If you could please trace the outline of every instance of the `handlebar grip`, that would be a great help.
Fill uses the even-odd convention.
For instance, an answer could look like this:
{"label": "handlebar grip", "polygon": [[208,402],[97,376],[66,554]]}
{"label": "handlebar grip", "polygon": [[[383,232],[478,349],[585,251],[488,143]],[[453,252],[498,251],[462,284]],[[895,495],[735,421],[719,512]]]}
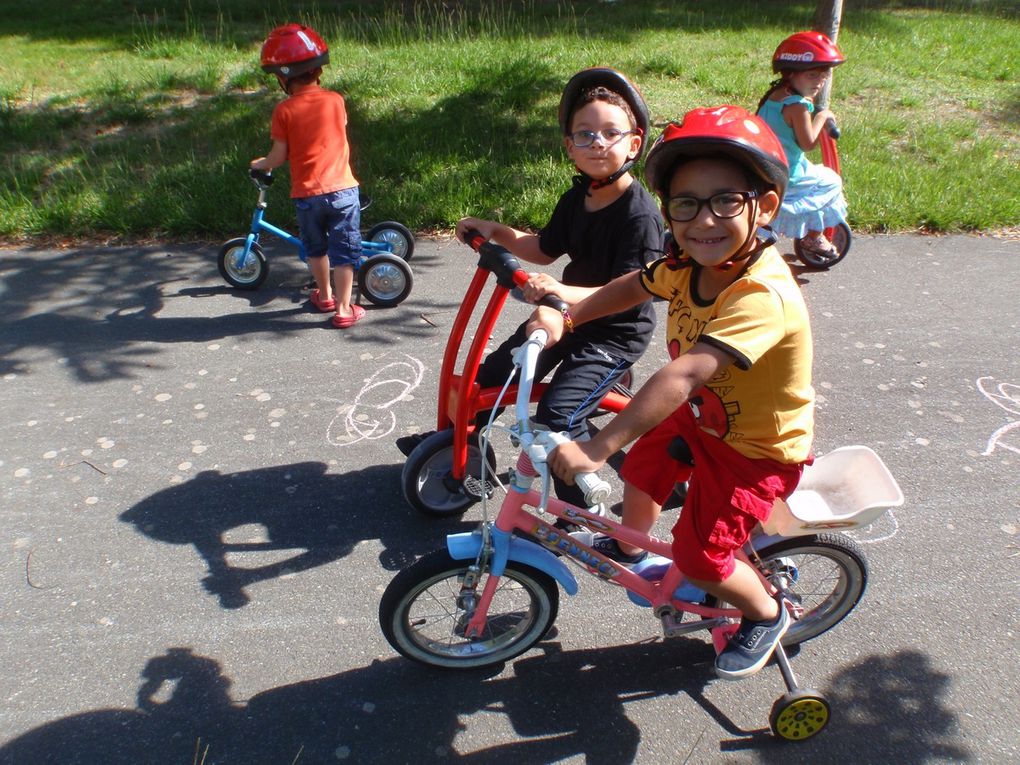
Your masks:
{"label": "handlebar grip", "polygon": [[546,306],[562,312],[569,308],[570,305],[554,294],[547,294],[538,301],[540,305]]}
{"label": "handlebar grip", "polygon": [[[611,496],[611,485],[594,473],[577,473],[574,477],[575,484],[580,488],[583,493],[585,501],[589,507],[605,502]],[[548,434],[551,441],[557,446],[570,440],[565,434],[552,432]]]}
{"label": "handlebar grip", "polygon": [[825,128],[829,135],[834,140],[838,140],[841,134],[841,132],[837,124],[834,119],[830,117],[825,121]]}
{"label": "handlebar grip", "polygon": [[258,169],[250,168],[249,173],[250,178],[262,185],[268,187],[273,183],[274,178],[270,172],[263,171]]}
{"label": "handlebar grip", "polygon": [[470,247],[477,252],[483,244],[487,241],[485,237],[480,234],[481,233],[474,229],[470,229],[465,232],[465,243]]}
{"label": "handlebar grip", "polygon": [[602,479],[597,474],[591,473],[579,473],[575,475],[575,483],[581,489],[584,494],[585,501],[589,507],[603,503],[610,497],[611,489],[609,483]]}

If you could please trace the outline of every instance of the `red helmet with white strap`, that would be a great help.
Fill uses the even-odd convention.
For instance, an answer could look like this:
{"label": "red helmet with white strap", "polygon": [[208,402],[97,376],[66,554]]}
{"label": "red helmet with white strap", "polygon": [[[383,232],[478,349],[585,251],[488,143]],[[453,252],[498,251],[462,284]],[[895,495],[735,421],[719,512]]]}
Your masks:
{"label": "red helmet with white strap", "polygon": [[328,47],[322,38],[311,28],[294,23],[285,25],[272,30],[262,46],[260,58],[261,68],[266,72],[276,74],[289,79],[329,63]]}
{"label": "red helmet with white strap", "polygon": [[845,57],[833,41],[823,33],[812,31],[797,32],[782,41],[776,49],[772,58],[772,68],[774,73],[783,70],[802,70],[837,66],[845,62]]}
{"label": "red helmet with white strap", "polygon": [[789,177],[788,161],[779,139],[762,119],[738,106],[724,105],[719,107],[695,109],[685,114],[680,124],[670,123],[652,146],[645,163],[644,172],[646,184],[664,199],[668,196],[670,182],[674,169],[681,158],[696,158],[722,154],[731,158],[761,178],[783,198]]}

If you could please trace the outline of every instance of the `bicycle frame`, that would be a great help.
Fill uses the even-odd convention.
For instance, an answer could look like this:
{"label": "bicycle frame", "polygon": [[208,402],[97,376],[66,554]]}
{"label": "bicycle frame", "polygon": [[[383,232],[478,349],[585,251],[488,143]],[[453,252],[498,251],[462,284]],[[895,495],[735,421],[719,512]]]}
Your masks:
{"label": "bicycle frame", "polygon": [[[454,559],[475,559],[478,570],[487,569],[488,575],[476,608],[465,628],[467,638],[484,634],[488,608],[509,559],[528,564],[550,575],[572,596],[578,589],[575,578],[558,555],[574,560],[599,579],[625,588],[636,602],[646,602],[661,621],[666,635],[673,636],[709,628],[718,651],[724,646],[727,636],[736,629],[741,615],[737,609],[704,606],[705,593],[684,581],[682,573],[672,562],[671,544],[602,516],[598,511],[581,509],[549,495],[550,483],[544,457],[563,437],[530,429],[527,406],[531,399],[535,360],[548,335],[538,329],[514,357],[522,372],[515,393],[518,422],[512,431],[521,444],[523,458],[512,473],[509,490],[491,527],[485,520],[478,531],[448,536],[447,548]],[[527,511],[528,504],[559,518],[646,550],[671,564],[660,580],[650,580],[571,538],[567,533]],[[773,595],[778,591],[751,562],[746,551],[740,550],[736,555],[755,570],[767,592]],[[702,617],[698,622],[681,623],[682,611]],[[535,478],[542,478],[542,492],[532,489]],[[576,480],[600,481],[597,477],[581,475]],[[518,532],[537,542],[514,536]]]}
{"label": "bicycle frame", "polygon": [[[259,241],[261,234],[265,232],[275,236],[297,249],[298,256],[302,262],[307,262],[307,256],[301,240],[289,232],[263,219],[268,205],[266,198],[267,187],[253,180],[259,191],[259,195],[252,218],[252,223],[242,252],[239,256],[238,266],[244,266],[250,254],[252,244]],[[361,243],[363,254],[359,261],[359,265],[372,254],[391,251],[387,244],[363,240]]]}

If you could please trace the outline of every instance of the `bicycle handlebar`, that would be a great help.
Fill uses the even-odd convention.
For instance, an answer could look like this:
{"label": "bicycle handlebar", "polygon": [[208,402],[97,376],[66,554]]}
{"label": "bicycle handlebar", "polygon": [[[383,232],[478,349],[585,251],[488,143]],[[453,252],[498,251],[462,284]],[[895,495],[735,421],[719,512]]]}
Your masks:
{"label": "bicycle handlebar", "polygon": [[[493,273],[496,277],[499,284],[509,289],[522,286],[530,279],[528,273],[522,269],[518,260],[505,248],[488,240],[477,230],[471,229],[465,232],[465,243],[480,254],[479,266]],[[551,293],[542,297],[538,303],[561,312],[569,307],[567,303],[557,296]]]}
{"label": "bicycle handlebar", "polygon": [[829,135],[834,140],[838,140],[841,134],[841,132],[834,118],[829,117],[825,123],[825,128]]}
{"label": "bicycle handlebar", "polygon": [[270,172],[263,171],[258,169],[250,168],[249,171],[249,176],[259,189],[265,189],[272,185],[274,178]]}
{"label": "bicycle handlebar", "polygon": [[[543,329],[535,329],[523,347],[518,350],[520,369],[516,407],[518,422],[525,423],[529,421],[529,407],[538,355],[548,340],[548,333]],[[583,493],[586,504],[590,507],[605,502],[611,494],[611,486],[595,473],[576,473],[573,480]],[[558,446],[571,440],[566,434],[547,431],[541,431],[534,434],[535,440],[530,442],[538,448],[529,454],[533,464],[544,463],[546,455]]]}

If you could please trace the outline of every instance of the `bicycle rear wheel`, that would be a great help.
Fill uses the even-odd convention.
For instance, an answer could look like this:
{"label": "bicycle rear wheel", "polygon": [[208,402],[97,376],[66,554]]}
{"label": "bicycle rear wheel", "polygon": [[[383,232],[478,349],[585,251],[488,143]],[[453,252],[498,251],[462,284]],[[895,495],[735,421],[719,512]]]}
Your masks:
{"label": "bicycle rear wheel", "polygon": [[519,563],[509,562],[490,605],[485,633],[477,638],[465,638],[464,631],[487,577],[481,576],[476,590],[463,590],[463,584],[468,568],[474,561],[454,560],[446,550],[436,550],[397,574],[385,591],[379,605],[379,618],[383,634],[392,647],[405,657],[431,666],[449,669],[470,669],[502,663],[528,650],[545,635],[557,617],[559,592],[555,581],[545,573]]}
{"label": "bicycle rear wheel", "polygon": [[811,639],[833,628],[850,614],[862,597],[867,585],[868,569],[863,551],[856,542],[843,534],[832,533],[789,538],[757,551],[762,563],[762,570],[768,580],[783,592],[785,597],[801,607],[803,611],[801,618],[792,623],[782,642],[784,646],[791,647]]}

